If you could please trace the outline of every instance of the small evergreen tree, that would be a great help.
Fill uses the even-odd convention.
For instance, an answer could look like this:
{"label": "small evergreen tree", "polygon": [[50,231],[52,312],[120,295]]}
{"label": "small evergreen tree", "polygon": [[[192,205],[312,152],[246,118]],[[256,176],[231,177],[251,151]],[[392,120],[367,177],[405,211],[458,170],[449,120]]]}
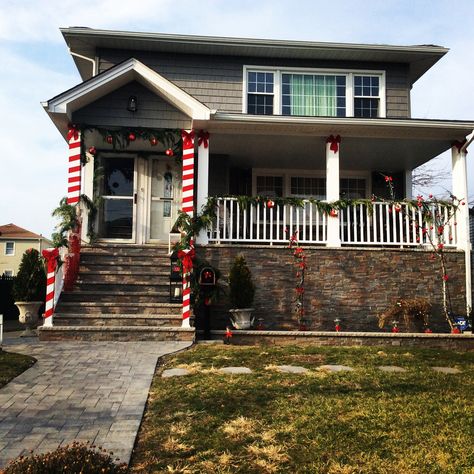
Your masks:
{"label": "small evergreen tree", "polygon": [[42,258],[37,250],[33,249],[29,249],[23,254],[18,273],[13,284],[13,296],[15,301],[23,301],[27,302],[34,301],[42,301],[45,299],[46,287],[46,276],[45,267]]}
{"label": "small evergreen tree", "polygon": [[247,265],[243,255],[238,255],[235,259],[230,271],[229,278],[229,295],[232,307],[236,309],[250,308],[254,300],[255,288],[254,284],[253,284],[250,270]]}

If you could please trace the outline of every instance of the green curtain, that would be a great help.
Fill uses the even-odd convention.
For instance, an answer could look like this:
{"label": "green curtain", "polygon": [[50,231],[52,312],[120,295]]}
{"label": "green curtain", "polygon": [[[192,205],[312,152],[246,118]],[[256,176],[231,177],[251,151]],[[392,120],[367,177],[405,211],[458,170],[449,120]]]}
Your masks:
{"label": "green curtain", "polygon": [[291,100],[291,114],[303,116],[336,116],[336,80],[335,76],[308,75],[297,74],[293,74],[289,76]]}

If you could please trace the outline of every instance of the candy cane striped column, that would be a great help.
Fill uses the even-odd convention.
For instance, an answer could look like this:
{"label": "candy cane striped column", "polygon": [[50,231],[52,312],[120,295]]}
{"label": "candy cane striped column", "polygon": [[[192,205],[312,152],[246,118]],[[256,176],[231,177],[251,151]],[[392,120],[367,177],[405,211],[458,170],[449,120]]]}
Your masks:
{"label": "candy cane striped column", "polygon": [[69,147],[69,157],[68,182],[67,203],[71,205],[77,204],[80,198],[81,188],[81,131],[73,125],[69,127],[69,130],[67,136]]}
{"label": "candy cane striped column", "polygon": [[52,327],[53,325],[54,301],[55,291],[55,275],[56,271],[57,259],[59,252],[58,248],[49,248],[42,251],[42,256],[46,259],[47,265],[47,278],[46,299],[45,306],[44,321],[43,326],[48,327]]}
{"label": "candy cane striped column", "polygon": [[[183,149],[182,172],[182,211],[192,217],[194,216],[194,130],[186,131],[182,129]],[[183,264],[182,299],[182,327],[190,327],[190,298],[191,294],[190,281],[190,277],[192,270],[192,264],[190,269]],[[192,243],[190,248],[182,251],[192,254]]]}

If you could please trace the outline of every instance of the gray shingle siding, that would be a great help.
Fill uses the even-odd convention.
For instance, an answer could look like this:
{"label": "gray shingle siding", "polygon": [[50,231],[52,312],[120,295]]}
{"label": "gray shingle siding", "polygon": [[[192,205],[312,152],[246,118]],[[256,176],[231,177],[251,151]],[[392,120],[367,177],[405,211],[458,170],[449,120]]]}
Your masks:
{"label": "gray shingle siding", "polygon": [[293,67],[386,70],[386,91],[387,117],[410,117],[410,85],[408,81],[408,66],[401,64],[364,63],[360,62],[336,61],[308,61],[289,59],[285,60],[268,58],[211,56],[205,55],[196,56],[183,54],[155,53],[135,51],[105,50],[98,50],[99,62],[99,70],[103,71],[130,57],[134,57],[150,67],[212,109],[216,109],[221,112],[236,113],[242,113],[242,89],[243,65]]}
{"label": "gray shingle siding", "polygon": [[[108,127],[120,126],[129,127],[166,128],[188,128],[192,125],[190,119],[182,112],[178,110],[144,86],[136,82],[132,82],[73,113],[73,122]],[[132,113],[127,110],[128,98],[133,95],[138,96],[138,110]]]}

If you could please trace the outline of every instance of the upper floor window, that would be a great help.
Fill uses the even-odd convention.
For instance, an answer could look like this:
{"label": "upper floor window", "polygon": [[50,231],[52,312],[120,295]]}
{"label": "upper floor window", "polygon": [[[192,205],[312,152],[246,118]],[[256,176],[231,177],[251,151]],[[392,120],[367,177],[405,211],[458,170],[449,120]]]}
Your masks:
{"label": "upper floor window", "polygon": [[380,94],[379,76],[358,76],[354,76],[354,117],[364,117],[373,118],[379,116]]}
{"label": "upper floor window", "polygon": [[246,69],[246,110],[248,114],[265,115],[309,116],[336,117],[364,117],[368,118],[381,117],[385,116],[384,83],[384,77],[383,72],[349,72],[339,71],[335,74],[325,72],[299,71],[292,71],[288,69],[270,68],[266,70],[254,70]]}
{"label": "upper floor window", "polygon": [[342,117],[346,116],[346,76],[298,74],[282,74],[282,115],[310,116],[337,116]]}
{"label": "upper floor window", "polygon": [[13,256],[15,253],[15,242],[5,242],[5,255]]}
{"label": "upper floor window", "polygon": [[247,104],[248,114],[264,115],[273,115],[274,99],[274,72],[249,72],[248,77],[247,89],[248,89]]}

